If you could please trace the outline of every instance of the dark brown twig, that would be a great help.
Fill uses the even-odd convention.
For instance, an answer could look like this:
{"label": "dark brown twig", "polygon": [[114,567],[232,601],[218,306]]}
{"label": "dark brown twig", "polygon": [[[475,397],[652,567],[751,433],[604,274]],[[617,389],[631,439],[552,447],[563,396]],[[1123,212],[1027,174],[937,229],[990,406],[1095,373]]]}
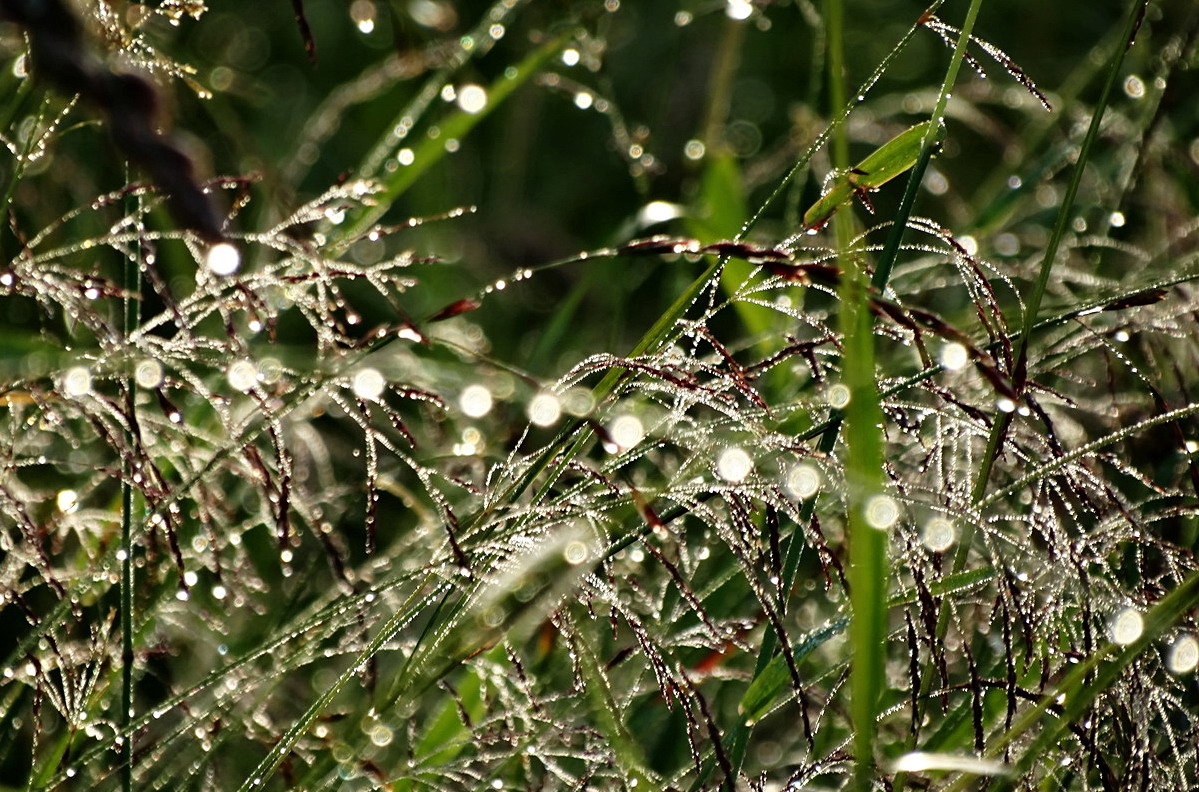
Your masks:
{"label": "dark brown twig", "polygon": [[145,171],[165,195],[176,222],[212,243],[224,238],[221,219],[208,196],[195,180],[193,163],[177,144],[157,131],[161,110],[156,90],[148,80],[136,74],[112,72],[92,54],[86,44],[82,25],[62,0],[0,0],[0,18],[17,23],[27,30],[33,75],[65,94],[80,96],[105,114],[114,141],[123,154]]}

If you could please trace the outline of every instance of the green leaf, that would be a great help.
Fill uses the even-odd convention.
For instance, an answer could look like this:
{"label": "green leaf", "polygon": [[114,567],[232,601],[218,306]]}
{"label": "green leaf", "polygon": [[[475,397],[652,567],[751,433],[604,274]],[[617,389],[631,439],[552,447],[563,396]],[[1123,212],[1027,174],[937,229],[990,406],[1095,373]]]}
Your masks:
{"label": "green leaf", "polygon": [[446,142],[450,140],[461,140],[518,88],[541,70],[571,38],[574,33],[564,33],[552,39],[530,54],[516,66],[510,68],[487,88],[485,105],[476,112],[456,111],[438,125],[439,133],[434,139],[424,135],[414,149],[412,163],[397,168],[383,179],[383,191],[373,196],[372,204],[348,218],[338,237],[342,242],[357,239],[379,220],[399,197],[422,175],[447,155]]}
{"label": "green leaf", "polygon": [[[934,122],[930,120],[913,126],[896,136],[874,151],[854,167],[834,177],[822,196],[804,215],[804,226],[810,228],[820,227],[860,190],[872,191],[913,167],[919,158],[924,138],[932,130]],[[941,135],[944,129],[939,125],[934,134]]]}
{"label": "green leaf", "polygon": [[[789,669],[782,655],[775,656],[760,675],[756,677],[744,694],[739,704],[739,710],[747,723],[755,722],[768,713],[783,692],[790,689],[791,678]],[[831,638],[844,631],[849,622],[848,618],[841,616],[809,634],[793,646],[793,655],[797,663]]]}
{"label": "green leaf", "polygon": [[[711,155],[708,159],[696,205],[689,214],[688,221],[692,234],[705,244],[737,238],[748,216],[748,210],[739,167],[734,156],[726,152],[718,152]],[[741,301],[734,301],[733,306],[751,336],[759,340],[769,339],[775,325],[776,313],[771,309]],[[721,275],[721,285],[726,295],[732,298],[744,282],[754,274],[755,265],[739,259],[730,258],[724,265]]]}

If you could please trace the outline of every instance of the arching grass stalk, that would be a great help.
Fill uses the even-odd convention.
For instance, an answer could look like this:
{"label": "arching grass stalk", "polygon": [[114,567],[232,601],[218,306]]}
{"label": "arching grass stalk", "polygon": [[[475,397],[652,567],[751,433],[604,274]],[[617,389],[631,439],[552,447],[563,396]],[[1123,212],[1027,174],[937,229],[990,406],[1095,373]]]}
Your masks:
{"label": "arching grass stalk", "polygon": [[[1015,369],[1013,373],[1014,383],[1019,390],[1025,384],[1030,335],[1039,327],[1038,315],[1048,280],[1072,213],[1075,198],[1115,84],[1119,76],[1125,54],[1132,44],[1147,0],[1137,0],[1132,7],[1110,61],[1104,87],[1094,111],[1063,201],[1059,208],[1053,231],[1041,262],[1038,278],[1025,304],[1017,348]],[[981,508],[997,499],[986,497],[987,483],[1001,444],[1010,426],[1013,414],[1000,412],[994,420],[970,499]],[[965,568],[975,532],[975,525],[967,520],[963,525],[950,573],[956,573]],[[941,608],[935,629],[938,639],[943,639],[948,629],[949,609]],[[921,699],[929,693],[934,675],[925,671],[920,695]],[[898,791],[904,789],[903,774],[897,774],[894,786]]]}
{"label": "arching grass stalk", "polygon": [[[843,348],[840,385],[849,389],[849,403],[845,406],[846,472],[846,519],[849,547],[848,579],[851,609],[850,630],[850,712],[855,760],[851,789],[868,792],[873,777],[877,702],[885,680],[884,655],[886,635],[885,597],[888,578],[887,535],[870,522],[866,513],[872,498],[879,498],[883,485],[882,416],[875,374],[874,341],[865,266],[861,255],[853,250],[855,219],[851,211],[840,211],[832,217],[837,261],[842,276],[838,292]],[[844,14],[841,0],[825,0],[829,102],[834,109],[846,103],[844,48]],[[834,131],[830,143],[832,164],[838,173],[850,167],[847,132],[842,125]]]}
{"label": "arching grass stalk", "polygon": [[[1142,630],[1136,639],[1124,646],[1109,643],[1100,648],[1085,661],[1074,666],[1058,686],[1041,697],[1036,705],[1022,714],[1003,735],[992,742],[987,752],[987,758],[1000,759],[1014,742],[1042,721],[1047,721],[1043,729],[1027,744],[1014,764],[1013,771],[995,780],[990,788],[998,792],[1012,789],[1037,762],[1044,760],[1045,752],[1057,743],[1069,726],[1084,716],[1098,697],[1111,687],[1128,666],[1199,602],[1199,571],[1192,573],[1144,615]],[[973,776],[962,775],[945,788],[945,792],[962,792],[977,781]],[[1061,703],[1060,713],[1051,715],[1050,708],[1057,703]]]}
{"label": "arching grass stalk", "polygon": [[[133,484],[136,439],[134,434],[136,399],[135,359],[131,354],[127,360],[124,385],[127,428],[124,433],[128,451],[122,465],[121,556],[120,598],[121,660],[121,710],[118,720],[121,727],[120,778],[123,792],[133,792],[133,735],[129,727],[133,717],[134,636],[133,615],[133,557],[132,527],[135,519],[136,495]],[[130,254],[124,257],[123,282],[125,293],[123,300],[124,337],[128,340],[139,327],[141,319],[141,273],[142,243],[140,232]],[[131,215],[136,218],[136,230],[141,231],[141,195],[129,200],[133,205]]]}
{"label": "arching grass stalk", "polygon": [[[867,791],[872,786],[877,706],[885,682],[886,594],[889,571],[884,515],[869,512],[886,510],[888,501],[882,500],[883,466],[882,410],[875,377],[873,327],[865,269],[859,256],[851,250],[854,234],[853,218],[847,211],[832,218],[842,278],[839,293],[843,339],[842,384],[849,389],[849,402],[845,411],[847,448],[847,520],[850,548],[848,574],[852,612],[850,638],[852,655],[850,685],[855,757],[853,788]],[[917,161],[909,177],[901,204],[869,286],[881,292],[886,287],[954,85],[982,2],[972,0],[936,103]],[[825,0],[830,100],[834,107],[845,104],[842,0]],[[843,127],[834,132],[831,147],[833,166],[842,170],[849,166],[848,143]],[[921,22],[933,12],[931,8],[921,18]]]}
{"label": "arching grass stalk", "polygon": [[[1131,48],[1148,0],[1137,0],[1132,5],[1116,48],[1109,62],[1106,81],[1079,151],[1079,156],[1058,213],[1040,268],[1038,277],[1026,302],[1017,349],[1012,383],[1021,391],[1026,383],[1029,339],[1038,322],[1037,318],[1048,280],[1073,212],[1073,206],[1081,180],[1101,126],[1103,117],[1120,73],[1125,54]],[[1014,412],[1002,412],[994,421],[972,491],[972,501],[979,504],[985,498],[988,480],[1000,448],[1013,419]],[[974,525],[968,522],[963,528],[952,569],[956,572],[965,566],[974,533]],[[946,614],[942,611],[937,634],[943,636],[947,627]]]}
{"label": "arching grass stalk", "polygon": [[[558,473],[590,442],[592,434],[585,421],[577,420],[567,425],[539,454],[520,477],[506,488],[494,504],[513,503],[558,459],[558,464],[538,493],[538,500],[551,488]],[[678,321],[713,279],[720,275],[726,259],[721,258],[712,262],[664,312],[627,356],[633,358],[655,351],[663,346]],[[841,111],[804,151],[748,220],[736,236],[735,241],[742,241],[765,215],[786,192],[792,180],[807,167],[813,156],[828,142],[833,131],[842,125],[858,102],[843,105]],[[919,26],[915,24],[910,27],[858,88],[856,96],[865,96],[870,92],[912,38]],[[612,395],[626,375],[623,371],[612,370],[592,390],[592,399],[598,405]],[[482,525],[492,506],[462,521],[469,525]],[[759,663],[764,667],[777,647],[772,643],[762,651],[766,658]],[[945,0],[935,0],[924,13],[931,15]]]}
{"label": "arching grass stalk", "polygon": [[[1020,340],[1017,348],[1012,379],[1018,392],[1026,385],[1029,338],[1035,325],[1050,274],[1056,261],[1060,246],[1071,221],[1077,193],[1116,83],[1119,78],[1125,55],[1132,45],[1149,0],[1136,0],[1131,6],[1118,45],[1109,62],[1107,77],[1100,97],[1092,114],[1089,126],[1080,148],[1078,158],[1057,215],[1053,230],[1040,265],[1038,277],[1025,303]],[[979,502],[985,494],[988,479],[996,457],[1012,421],[1014,412],[1001,413],[993,424],[972,493],[972,501]],[[964,534],[955,559],[954,570],[960,569],[969,548],[968,537]]]}

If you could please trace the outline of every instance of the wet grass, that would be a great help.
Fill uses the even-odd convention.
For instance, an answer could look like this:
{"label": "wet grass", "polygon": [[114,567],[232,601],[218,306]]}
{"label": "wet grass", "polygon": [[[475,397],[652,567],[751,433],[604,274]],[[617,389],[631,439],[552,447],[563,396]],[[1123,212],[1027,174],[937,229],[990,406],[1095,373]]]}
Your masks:
{"label": "wet grass", "polygon": [[[0,268],[0,636],[0,789],[764,789],[1192,789],[1197,784],[1199,543],[1195,285],[1199,272],[1199,122],[1181,99],[1194,87],[1199,13],[1190,3],[1138,3],[1068,14],[1042,8],[1021,28],[1004,0],[938,3],[912,15],[880,2],[864,14],[839,0],[664,6],[610,2],[265,4],[253,13],[191,4],[84,5],[94,19],[75,27],[70,4],[1,2],[4,227]],[[1062,41],[1060,58],[1035,54],[1043,30]]]}

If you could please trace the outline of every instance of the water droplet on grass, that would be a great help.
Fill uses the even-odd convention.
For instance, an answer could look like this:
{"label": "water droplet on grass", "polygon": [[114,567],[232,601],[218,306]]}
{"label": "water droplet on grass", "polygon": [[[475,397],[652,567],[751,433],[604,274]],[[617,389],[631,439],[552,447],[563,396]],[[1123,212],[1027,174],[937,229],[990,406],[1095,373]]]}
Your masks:
{"label": "water droplet on grass", "polygon": [[571,541],[566,544],[563,550],[563,556],[568,563],[572,565],[578,565],[586,562],[590,556],[590,551],[586,544],[581,541]]}
{"label": "water droplet on grass", "polygon": [[229,385],[238,391],[247,392],[253,388],[258,380],[259,373],[257,367],[251,360],[243,359],[231,363],[226,374]]}
{"label": "water droplet on grass", "polygon": [[949,520],[942,517],[935,517],[926,523],[921,534],[921,542],[927,548],[935,552],[943,552],[953,545],[957,537],[956,526]]}
{"label": "water droplet on grass", "polygon": [[1109,626],[1109,638],[1118,645],[1125,646],[1134,642],[1142,635],[1144,627],[1144,621],[1140,612],[1133,608],[1126,608],[1118,613],[1112,620]]}
{"label": "water droplet on grass", "polygon": [[162,383],[164,379],[164,373],[161,365],[157,360],[148,359],[140,361],[136,366],[134,373],[134,378],[137,385],[143,388],[150,389],[159,387]]}
{"label": "water droplet on grass", "polygon": [[730,483],[738,483],[744,480],[753,470],[753,461],[749,454],[741,448],[736,446],[732,446],[722,451],[717,461],[716,471],[721,478]]}
{"label": "water droplet on grass", "polygon": [[218,276],[228,276],[233,274],[240,268],[240,254],[236,247],[228,243],[223,242],[212,246],[208,251],[205,258],[205,265],[209,271]]}
{"label": "water droplet on grass", "polygon": [[90,394],[92,390],[92,375],[88,368],[81,366],[76,366],[68,369],[63,375],[61,385],[62,392],[69,398],[79,398]]}
{"label": "water droplet on grass", "polygon": [[545,427],[550,426],[557,422],[561,416],[562,410],[562,403],[555,394],[548,392],[542,392],[533,397],[528,406],[527,413],[529,420],[535,425]]}
{"label": "water droplet on grass", "polygon": [[846,385],[838,383],[829,387],[826,393],[826,401],[829,406],[835,409],[844,409],[849,405],[851,398],[851,394],[850,390]]}
{"label": "water droplet on grass", "polygon": [[386,381],[382,374],[374,368],[366,367],[356,372],[352,381],[352,390],[358,398],[370,401],[377,401],[384,391],[386,386]]}
{"label": "water droplet on grass", "polygon": [[865,519],[868,525],[879,530],[886,530],[891,528],[899,521],[900,511],[898,504],[890,496],[879,494],[870,497],[866,503],[864,513]]}
{"label": "water droplet on grass", "polygon": [[814,496],[818,491],[821,485],[821,476],[819,470],[811,464],[803,463],[791,468],[786,477],[785,486],[788,492],[795,497],[802,500]]}
{"label": "water droplet on grass", "polygon": [[642,207],[638,213],[637,218],[638,224],[643,227],[676,219],[684,215],[684,209],[680,205],[660,200],[654,200]]}
{"label": "water droplet on grass", "polygon": [[479,384],[472,384],[463,390],[459,398],[459,406],[463,413],[469,417],[476,418],[484,416],[493,408],[493,398],[491,392],[486,386]]}
{"label": "water droplet on grass", "polygon": [[624,415],[615,419],[608,427],[608,433],[612,443],[605,443],[606,450],[612,453],[627,450],[637,445],[644,439],[645,431],[641,420],[631,415]]}
{"label": "water droplet on grass", "polygon": [[1193,672],[1199,665],[1199,642],[1194,635],[1185,635],[1178,638],[1171,647],[1167,659],[1167,667],[1171,672],[1179,675]]}
{"label": "water droplet on grass", "polygon": [[956,371],[960,370],[966,366],[969,360],[969,353],[965,346],[955,342],[945,343],[940,352],[939,361],[942,367],[949,371]]}
{"label": "water droplet on grass", "polygon": [[72,513],[78,510],[79,504],[78,495],[76,491],[71,489],[65,489],[58,492],[56,498],[56,503],[58,510],[64,513]]}
{"label": "water droplet on grass", "polygon": [[1144,97],[1146,92],[1146,87],[1142,78],[1137,75],[1129,75],[1125,80],[1123,84],[1123,90],[1128,97],[1134,99],[1140,99]]}
{"label": "water droplet on grass", "polygon": [[929,753],[917,751],[902,755],[894,763],[893,770],[897,772],[914,773],[922,773],[932,770],[941,770],[980,775],[1001,775],[1007,773],[1007,766],[1003,762],[964,755],[941,753]]}
{"label": "water droplet on grass", "polygon": [[460,109],[469,114],[477,114],[487,107],[488,96],[485,88],[476,84],[466,84],[457,93],[457,103]]}

